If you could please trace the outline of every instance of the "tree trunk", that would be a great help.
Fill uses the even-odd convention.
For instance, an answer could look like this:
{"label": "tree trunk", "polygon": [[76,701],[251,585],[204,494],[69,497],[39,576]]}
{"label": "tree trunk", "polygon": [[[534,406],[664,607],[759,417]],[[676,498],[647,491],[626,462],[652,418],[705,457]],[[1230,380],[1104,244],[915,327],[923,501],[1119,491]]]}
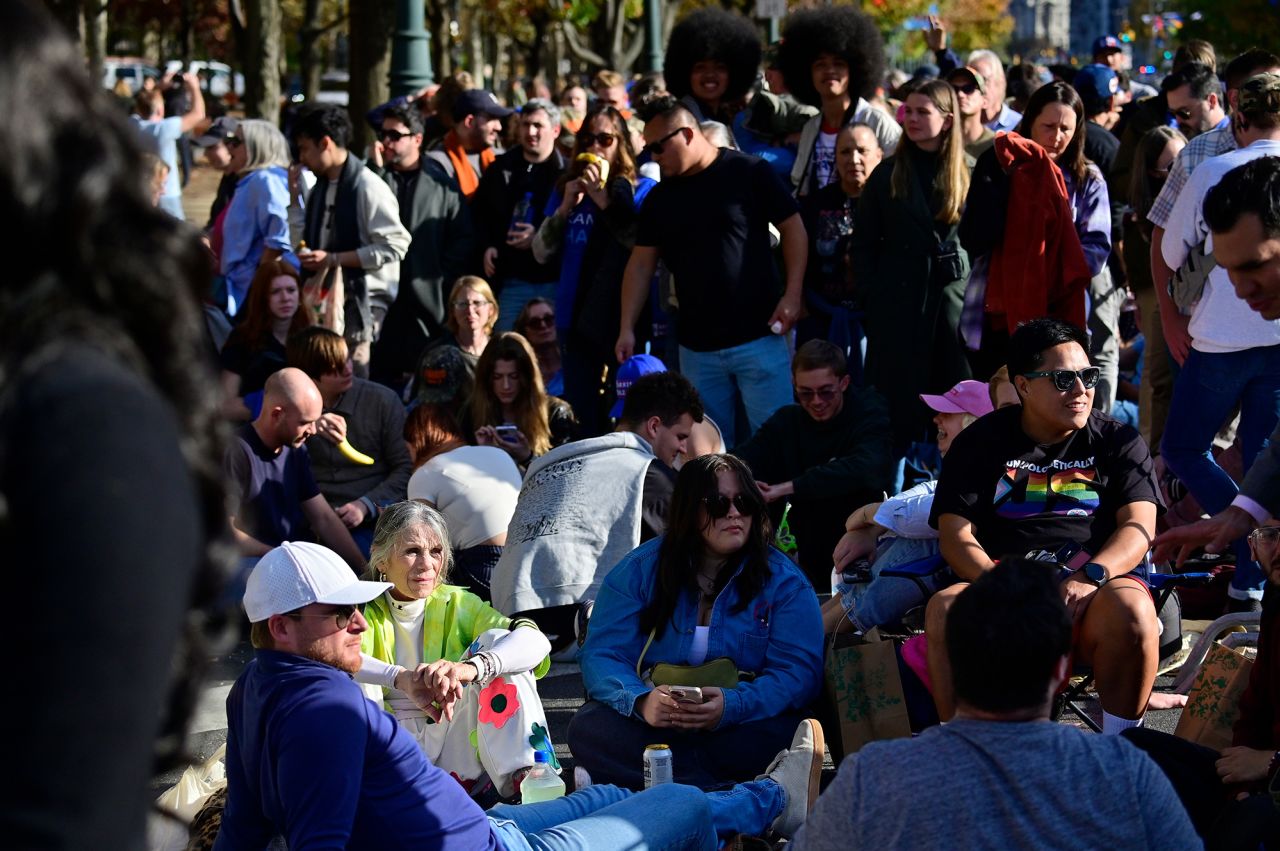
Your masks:
{"label": "tree trunk", "polygon": [[281,12],[279,4],[273,0],[245,0],[246,24],[246,54],[249,59],[245,66],[245,92],[244,109],[247,118],[259,118],[278,123],[280,108],[280,81],[279,77],[281,28]]}
{"label": "tree trunk", "polygon": [[[177,39],[177,50],[178,58],[182,61],[184,71],[188,68],[193,52],[193,32],[195,16],[195,0],[181,0],[179,12]],[[86,25],[88,22],[89,8],[95,0],[86,0]]]}
{"label": "tree trunk", "polygon": [[320,20],[321,8],[321,0],[305,0],[303,17],[299,34],[301,82],[303,95],[307,101],[311,101],[319,90],[324,63],[320,50],[321,38],[324,31]]}
{"label": "tree trunk", "polygon": [[90,78],[96,81],[101,80],[104,73],[103,68],[106,51],[108,24],[106,0],[87,0],[84,7],[85,40],[84,44],[88,59]]}
{"label": "tree trunk", "polygon": [[394,4],[381,0],[350,0],[349,13],[350,56],[349,63],[349,108],[354,130],[351,150],[362,156],[373,139],[372,130],[363,117],[372,109],[389,99],[390,42],[395,15]]}
{"label": "tree trunk", "polygon": [[425,27],[431,37],[430,48],[430,56],[437,83],[452,73],[450,49],[452,39],[449,31],[450,13],[445,0],[429,0],[425,10]]}

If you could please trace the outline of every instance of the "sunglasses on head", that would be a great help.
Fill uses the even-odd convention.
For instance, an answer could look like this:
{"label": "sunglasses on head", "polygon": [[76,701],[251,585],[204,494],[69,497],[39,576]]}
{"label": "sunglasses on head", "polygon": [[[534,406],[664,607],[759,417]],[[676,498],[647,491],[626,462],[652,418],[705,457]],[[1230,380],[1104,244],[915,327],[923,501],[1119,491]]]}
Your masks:
{"label": "sunglasses on head", "polygon": [[383,129],[379,131],[379,138],[387,141],[396,142],[413,134],[410,133],[405,133],[391,129]]}
{"label": "sunglasses on head", "polygon": [[717,492],[702,498],[709,516],[713,519],[720,519],[726,517],[729,511],[730,505],[734,506],[741,515],[750,515],[752,509],[751,504],[743,494],[737,494],[731,498]]}
{"label": "sunglasses on head", "polygon": [[693,128],[680,127],[660,139],[646,145],[642,148],[642,153],[647,153],[651,156],[659,156],[663,154],[667,142],[688,129],[691,133]]}
{"label": "sunglasses on head", "polygon": [[551,327],[554,323],[555,319],[554,314],[549,313],[539,316],[530,316],[525,321],[526,327],[538,329],[543,329]]}
{"label": "sunglasses on head", "polygon": [[584,147],[594,142],[601,147],[607,148],[613,145],[617,138],[617,135],[611,132],[602,132],[596,133],[586,132],[578,133],[578,139]]}
{"label": "sunglasses on head", "polygon": [[1062,369],[1024,373],[1023,376],[1029,379],[1045,377],[1051,378],[1056,389],[1064,392],[1070,390],[1078,377],[1086,391],[1093,388],[1098,384],[1101,374],[1101,367],[1091,366],[1078,371]]}

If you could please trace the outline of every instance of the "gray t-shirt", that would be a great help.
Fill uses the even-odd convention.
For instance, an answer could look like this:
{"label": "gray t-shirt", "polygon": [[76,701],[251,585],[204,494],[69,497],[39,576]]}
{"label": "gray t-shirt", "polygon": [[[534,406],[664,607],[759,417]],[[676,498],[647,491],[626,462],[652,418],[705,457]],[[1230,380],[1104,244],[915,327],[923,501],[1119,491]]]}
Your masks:
{"label": "gray t-shirt", "polygon": [[844,760],[837,776],[816,805],[793,844],[794,851],[895,848],[926,849],[1077,849],[1083,847],[1137,849],[1202,849],[1202,844],[1167,779],[1147,756],[1121,737],[1096,735],[1046,721],[1008,722],[958,720],[927,730],[917,738],[872,743]]}

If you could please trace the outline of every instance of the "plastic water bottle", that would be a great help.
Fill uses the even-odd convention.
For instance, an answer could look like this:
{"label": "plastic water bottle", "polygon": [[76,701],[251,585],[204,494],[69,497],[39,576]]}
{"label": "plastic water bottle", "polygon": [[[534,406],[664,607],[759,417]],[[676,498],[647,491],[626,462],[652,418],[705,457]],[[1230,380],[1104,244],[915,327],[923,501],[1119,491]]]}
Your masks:
{"label": "plastic water bottle", "polygon": [[552,800],[565,795],[566,788],[563,781],[549,764],[547,754],[542,751],[535,751],[535,764],[521,783],[521,804],[528,804]]}

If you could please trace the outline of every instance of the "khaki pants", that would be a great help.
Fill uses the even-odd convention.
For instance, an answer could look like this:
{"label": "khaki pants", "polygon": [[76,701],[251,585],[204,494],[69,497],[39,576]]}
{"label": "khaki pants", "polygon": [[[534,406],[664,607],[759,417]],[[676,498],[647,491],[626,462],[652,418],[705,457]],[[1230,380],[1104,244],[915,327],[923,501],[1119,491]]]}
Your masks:
{"label": "khaki pants", "polygon": [[1139,391],[1139,426],[1141,435],[1147,443],[1153,456],[1158,455],[1172,397],[1174,379],[1172,359],[1164,340],[1157,296],[1153,288],[1145,288],[1136,293],[1140,313],[1141,327],[1145,340],[1143,367]]}

